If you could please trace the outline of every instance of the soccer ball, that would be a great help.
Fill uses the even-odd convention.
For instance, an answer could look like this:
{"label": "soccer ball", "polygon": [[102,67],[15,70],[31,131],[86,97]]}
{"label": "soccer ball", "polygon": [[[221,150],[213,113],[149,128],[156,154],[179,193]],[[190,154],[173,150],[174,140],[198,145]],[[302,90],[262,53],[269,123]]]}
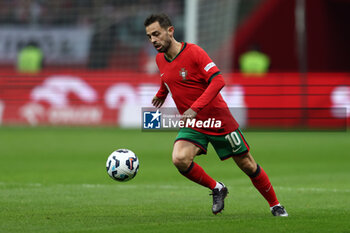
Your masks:
{"label": "soccer ball", "polygon": [[137,157],[131,150],[125,149],[118,149],[110,154],[107,160],[106,165],[107,172],[110,177],[115,180],[123,182],[133,179],[136,175],[138,171],[139,165],[139,161]]}

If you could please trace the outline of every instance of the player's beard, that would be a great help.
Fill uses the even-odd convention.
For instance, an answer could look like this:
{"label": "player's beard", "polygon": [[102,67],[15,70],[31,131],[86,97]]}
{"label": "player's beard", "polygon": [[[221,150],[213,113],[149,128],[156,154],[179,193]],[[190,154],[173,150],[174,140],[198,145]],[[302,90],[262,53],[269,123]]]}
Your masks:
{"label": "player's beard", "polygon": [[163,44],[161,49],[157,51],[160,53],[167,53],[167,51],[168,51],[170,47],[172,42],[171,39],[168,39],[164,41],[164,44]]}

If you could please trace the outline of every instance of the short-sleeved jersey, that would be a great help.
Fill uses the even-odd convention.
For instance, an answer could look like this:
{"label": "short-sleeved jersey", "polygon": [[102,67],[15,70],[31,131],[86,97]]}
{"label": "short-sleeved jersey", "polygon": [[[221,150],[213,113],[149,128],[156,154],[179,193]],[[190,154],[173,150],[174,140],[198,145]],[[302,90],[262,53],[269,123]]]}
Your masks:
{"label": "short-sleeved jersey", "polygon": [[[213,62],[204,50],[195,44],[183,43],[181,50],[173,60],[169,60],[162,52],[157,54],[156,60],[160,73],[162,84],[156,96],[160,98],[165,98],[169,92],[170,92],[180,114],[183,114],[204,92],[213,78],[220,74],[218,67]],[[196,119],[199,120],[204,121],[210,118],[221,121],[221,128],[200,128],[192,127],[197,131],[211,135],[221,135],[226,134],[235,130],[238,128],[238,124],[235,120],[230,112],[226,103],[219,92],[216,97],[197,114]]]}

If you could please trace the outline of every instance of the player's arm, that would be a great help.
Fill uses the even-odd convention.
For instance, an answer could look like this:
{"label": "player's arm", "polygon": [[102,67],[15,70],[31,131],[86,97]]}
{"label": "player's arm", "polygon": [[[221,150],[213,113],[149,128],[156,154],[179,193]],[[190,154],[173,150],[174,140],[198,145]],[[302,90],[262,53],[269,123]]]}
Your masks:
{"label": "player's arm", "polygon": [[157,108],[160,108],[163,104],[169,92],[165,85],[163,81],[162,80],[161,86],[157,93],[153,98],[152,101],[152,105]]}
{"label": "player's arm", "polygon": [[224,79],[223,78],[221,74],[217,74],[212,80],[209,84],[207,88],[199,98],[192,104],[190,108],[183,113],[183,120],[190,119],[192,119],[196,117],[197,113],[210,103],[218,94],[220,91],[225,85]]}
{"label": "player's arm", "polygon": [[191,105],[190,109],[191,109],[197,113],[210,103],[219,93],[224,86],[225,86],[225,82],[221,74],[220,73],[216,73],[211,79],[211,81],[206,89],[198,99]]}
{"label": "player's arm", "polygon": [[203,79],[209,84],[206,89],[198,99],[191,105],[190,109],[185,112],[190,114],[194,115],[192,111],[197,113],[203,109],[206,106],[217,96],[221,89],[225,86],[225,82],[218,68],[205,51],[198,46],[193,49],[194,60],[197,66],[199,71],[202,75]]}

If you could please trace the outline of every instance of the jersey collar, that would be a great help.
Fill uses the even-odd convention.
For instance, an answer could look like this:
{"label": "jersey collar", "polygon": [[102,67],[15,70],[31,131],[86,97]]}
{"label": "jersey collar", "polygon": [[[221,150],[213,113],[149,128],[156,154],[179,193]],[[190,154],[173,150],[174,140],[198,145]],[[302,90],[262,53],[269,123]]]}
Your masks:
{"label": "jersey collar", "polygon": [[172,59],[167,58],[165,54],[164,55],[165,60],[170,63],[171,62],[175,60],[181,53],[185,48],[187,44],[186,42],[182,42],[182,44],[183,44],[181,49],[179,53],[171,60]]}

